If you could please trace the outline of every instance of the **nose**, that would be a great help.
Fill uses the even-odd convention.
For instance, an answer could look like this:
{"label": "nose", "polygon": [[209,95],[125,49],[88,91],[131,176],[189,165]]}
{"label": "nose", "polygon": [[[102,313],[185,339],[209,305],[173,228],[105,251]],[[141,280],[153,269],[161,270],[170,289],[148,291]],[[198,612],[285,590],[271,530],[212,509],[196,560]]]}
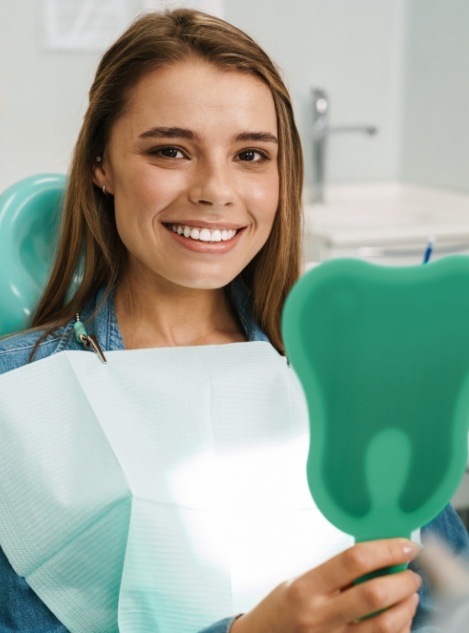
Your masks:
{"label": "nose", "polygon": [[235,191],[233,175],[228,165],[213,161],[213,162],[204,161],[200,163],[194,171],[189,194],[190,199],[192,203],[216,208],[221,208],[232,205],[235,200]]}

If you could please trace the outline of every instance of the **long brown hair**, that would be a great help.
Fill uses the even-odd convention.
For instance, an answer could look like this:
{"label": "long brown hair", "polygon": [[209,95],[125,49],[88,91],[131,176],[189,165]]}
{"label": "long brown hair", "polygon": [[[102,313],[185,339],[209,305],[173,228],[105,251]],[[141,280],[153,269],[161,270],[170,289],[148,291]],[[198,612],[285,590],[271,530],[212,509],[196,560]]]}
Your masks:
{"label": "long brown hair", "polygon": [[[113,124],[124,112],[130,91],[145,74],[158,68],[192,57],[203,59],[222,69],[250,73],[261,79],[270,89],[274,100],[278,122],[280,191],[279,204],[271,233],[266,244],[241,274],[251,300],[255,318],[275,347],[283,352],[280,330],[280,317],[286,295],[299,275],[301,256],[301,194],[303,179],[303,162],[300,141],[294,118],[290,96],[277,68],[264,51],[245,33],[218,18],[186,8],[162,13],[148,13],[139,17],[102,57],[89,93],[89,106],[75,147],[64,205],[58,249],[50,279],[33,317],[32,327],[42,327],[46,334],[67,323],[102,286],[110,292],[118,280],[125,263],[126,251],[118,235],[114,218],[113,197],[105,195],[91,180],[97,156],[103,156]],[[70,288],[79,271],[82,278],[76,290],[70,297]]]}

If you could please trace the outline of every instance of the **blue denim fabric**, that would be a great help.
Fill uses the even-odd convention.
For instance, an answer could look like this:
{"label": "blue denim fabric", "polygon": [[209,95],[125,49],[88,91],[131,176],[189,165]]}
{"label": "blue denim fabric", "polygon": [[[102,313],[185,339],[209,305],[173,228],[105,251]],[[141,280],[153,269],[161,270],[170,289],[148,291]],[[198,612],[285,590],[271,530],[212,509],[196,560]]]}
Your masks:
{"label": "blue denim fabric", "polygon": [[[0,633],[68,633],[65,628],[30,588],[24,580],[15,573],[0,548]],[[102,291],[97,294],[96,300],[85,307],[80,314],[81,320],[86,323],[88,332],[95,334],[103,350],[108,351],[125,349],[114,311],[114,298],[112,293],[101,305],[104,296]],[[422,529],[422,541],[430,534],[435,535],[445,540],[455,552],[469,559],[469,540],[467,532],[453,509],[449,506],[427,526]],[[27,364],[34,346],[40,335],[38,332],[28,332],[0,340],[0,374]],[[41,342],[34,357],[36,361],[64,350],[83,350],[83,346],[75,338],[72,322],[58,330]],[[269,341],[252,317],[249,301],[241,284],[233,284],[232,294],[240,320],[249,341]],[[436,633],[436,629],[425,625],[427,618],[432,614],[434,607],[429,585],[425,580],[420,593],[421,601],[412,629],[415,633]],[[228,633],[235,616],[233,615],[206,628],[198,633]],[[410,566],[423,575],[417,564]]]}

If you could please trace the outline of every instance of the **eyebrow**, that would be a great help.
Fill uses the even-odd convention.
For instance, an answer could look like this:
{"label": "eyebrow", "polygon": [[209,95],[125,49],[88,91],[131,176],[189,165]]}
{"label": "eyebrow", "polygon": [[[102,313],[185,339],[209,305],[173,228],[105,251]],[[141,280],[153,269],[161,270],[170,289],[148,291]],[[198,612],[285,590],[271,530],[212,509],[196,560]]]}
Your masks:
{"label": "eyebrow", "polygon": [[[199,134],[188,129],[177,127],[152,127],[138,136],[143,139],[150,138],[182,138],[188,140],[202,140]],[[269,132],[259,131],[261,132],[242,132],[235,137],[235,141],[240,142],[252,141],[255,142],[268,142],[278,144],[278,140],[277,137]]]}
{"label": "eyebrow", "polygon": [[199,139],[199,135],[188,129],[181,128],[177,127],[153,127],[140,134],[138,138],[183,138],[189,140]]}
{"label": "eyebrow", "polygon": [[268,142],[278,144],[278,140],[277,137],[269,132],[244,132],[236,136],[236,141],[245,141],[264,142]]}

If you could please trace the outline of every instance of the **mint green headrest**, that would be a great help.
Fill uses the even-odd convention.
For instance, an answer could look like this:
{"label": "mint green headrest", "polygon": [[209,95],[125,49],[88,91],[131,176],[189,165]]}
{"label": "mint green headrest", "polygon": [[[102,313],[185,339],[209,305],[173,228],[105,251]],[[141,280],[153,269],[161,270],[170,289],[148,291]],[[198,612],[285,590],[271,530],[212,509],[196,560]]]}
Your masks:
{"label": "mint green headrest", "polygon": [[287,355],[303,386],[309,408],[311,435],[307,474],[312,495],[325,516],[340,529],[361,540],[399,536],[408,537],[413,530],[429,522],[449,501],[457,488],[466,466],[469,411],[469,257],[453,256],[419,267],[385,267],[347,259],[325,262],[302,277],[289,295],[284,311],[282,328]]}
{"label": "mint green headrest", "polygon": [[26,327],[39,296],[45,286],[55,252],[57,229],[62,206],[66,180],[64,175],[51,173],[28,177],[9,187],[0,197],[0,336],[20,330]]}

